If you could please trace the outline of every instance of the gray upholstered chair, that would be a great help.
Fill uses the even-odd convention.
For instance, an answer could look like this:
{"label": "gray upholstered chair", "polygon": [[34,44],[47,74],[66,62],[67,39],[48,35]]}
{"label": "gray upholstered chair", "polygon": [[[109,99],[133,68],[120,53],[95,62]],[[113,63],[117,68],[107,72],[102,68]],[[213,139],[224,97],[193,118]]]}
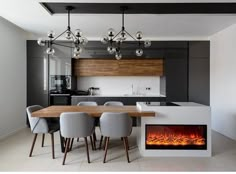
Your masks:
{"label": "gray upholstered chair", "polygon": [[49,133],[51,135],[52,149],[52,156],[53,160],[55,158],[54,147],[54,132],[58,131],[59,129],[59,124],[48,124],[47,120],[44,118],[32,117],[32,112],[42,109],[43,109],[43,107],[38,105],[34,105],[26,108],[27,113],[30,126],[32,133],[34,133],[35,134],[31,148],[30,152],[29,157],[31,157],[38,134],[41,133],[42,135],[42,146],[43,148],[44,141],[44,137],[46,133]]}
{"label": "gray upholstered chair", "polygon": [[103,162],[105,163],[106,161],[106,157],[108,146],[109,141],[110,137],[121,137],[123,140],[127,158],[127,161],[130,162],[129,160],[128,149],[129,144],[128,143],[128,136],[131,134],[132,130],[132,120],[130,116],[129,117],[127,113],[120,113],[104,112],[100,118],[100,125],[101,133],[105,138],[105,153]]}
{"label": "gray upholstered chair", "polygon": [[94,118],[90,116],[86,113],[82,112],[65,112],[60,115],[60,126],[61,134],[65,139],[66,137],[66,146],[63,161],[63,166],[65,163],[66,156],[69,149],[69,146],[70,142],[73,138],[84,137],[87,153],[88,164],[89,162],[90,164],[89,151],[88,146],[87,137],[92,135],[94,131]]}
{"label": "gray upholstered chair", "polygon": [[80,102],[76,105],[81,106],[97,106],[98,104],[96,102],[92,101],[84,101]]}
{"label": "gray upholstered chair", "polygon": [[[96,102],[92,101],[82,101],[78,103],[77,106],[98,106],[98,104]],[[96,137],[96,133],[94,130],[93,137],[93,142],[94,150],[96,150],[96,143],[95,143],[97,139]],[[95,123],[94,121],[95,127],[99,122],[99,118],[95,118]],[[77,141],[79,140],[78,138]]]}
{"label": "gray upholstered chair", "polygon": [[122,102],[118,101],[107,101],[109,102],[105,102],[104,105],[105,106],[123,106],[124,104]]}
{"label": "gray upholstered chair", "polygon": [[[124,104],[122,102],[118,101],[108,101],[104,103],[104,106],[124,106]],[[101,135],[99,147],[100,150],[102,147],[103,135]]]}

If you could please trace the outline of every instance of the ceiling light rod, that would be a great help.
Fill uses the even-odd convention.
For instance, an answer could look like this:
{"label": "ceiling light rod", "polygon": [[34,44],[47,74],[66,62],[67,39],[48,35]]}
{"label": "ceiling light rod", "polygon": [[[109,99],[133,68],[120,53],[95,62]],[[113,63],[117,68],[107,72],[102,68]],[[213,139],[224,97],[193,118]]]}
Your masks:
{"label": "ceiling light rod", "polygon": [[[68,17],[68,24],[67,29],[60,34],[56,37],[55,38],[55,34],[53,31],[49,31],[48,34],[48,36],[49,40],[45,40],[40,38],[38,40],[38,44],[41,46],[45,46],[47,42],[48,43],[48,47],[46,51],[47,54],[52,55],[56,52],[55,51],[52,47],[53,44],[61,46],[70,48],[74,48],[74,58],[78,58],[80,54],[82,51],[83,45],[84,47],[87,43],[88,41],[84,36],[83,38],[82,33],[80,29],[76,29],[75,31],[75,35],[71,30],[70,23],[70,14],[74,7],[70,6],[66,6],[67,13]],[[73,46],[65,45],[58,43],[54,42],[63,35],[65,34],[65,39],[72,41]]]}
{"label": "ceiling light rod", "polygon": [[[141,47],[142,45],[141,41],[142,37],[142,33],[143,32],[139,31],[136,33],[136,37],[133,37],[130,33],[125,30],[125,25],[124,27],[125,22],[124,15],[125,15],[125,11],[129,9],[128,8],[127,6],[121,6],[120,9],[122,13],[122,24],[121,29],[116,35],[114,29],[110,28],[108,31],[108,36],[104,36],[101,40],[102,43],[104,44],[108,44],[107,50],[109,54],[115,54],[116,59],[118,59],[118,60],[122,58],[121,50],[121,46],[123,43],[132,44],[134,43],[130,42],[125,42],[127,37],[128,36],[133,39],[133,40],[138,42],[138,47],[135,52],[136,54],[136,56],[141,56],[143,55],[143,51]],[[143,42],[143,44],[145,48],[150,47],[151,45],[151,41],[147,40]]]}

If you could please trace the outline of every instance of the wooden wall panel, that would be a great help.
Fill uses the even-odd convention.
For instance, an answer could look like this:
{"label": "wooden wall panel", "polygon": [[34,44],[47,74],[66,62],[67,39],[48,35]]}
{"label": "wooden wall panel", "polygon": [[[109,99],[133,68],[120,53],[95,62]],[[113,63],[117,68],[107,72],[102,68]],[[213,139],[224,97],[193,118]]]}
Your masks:
{"label": "wooden wall panel", "polygon": [[82,59],[74,59],[73,61],[72,70],[72,74],[78,76],[162,76],[163,74],[163,59],[145,58],[122,59],[121,60],[111,59],[101,59],[95,58],[97,59],[83,58],[85,59],[80,58]]}

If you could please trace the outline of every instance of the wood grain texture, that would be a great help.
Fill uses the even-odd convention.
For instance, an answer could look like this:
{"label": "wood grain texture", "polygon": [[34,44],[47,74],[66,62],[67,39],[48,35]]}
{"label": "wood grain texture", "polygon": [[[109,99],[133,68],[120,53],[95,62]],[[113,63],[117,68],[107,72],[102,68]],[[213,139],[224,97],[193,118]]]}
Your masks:
{"label": "wood grain texture", "polygon": [[89,114],[90,116],[95,117],[100,117],[103,112],[127,112],[129,116],[134,117],[153,117],[155,116],[155,112],[149,111],[140,111],[135,107],[137,106],[49,106],[49,107],[36,111],[32,113],[32,117],[60,117],[60,114],[63,112],[84,112]]}
{"label": "wood grain texture", "polygon": [[110,59],[100,59],[80,58],[82,59],[73,60],[72,67],[72,74],[78,76],[162,76],[163,74],[163,59],[146,58],[120,59],[122,60]]}

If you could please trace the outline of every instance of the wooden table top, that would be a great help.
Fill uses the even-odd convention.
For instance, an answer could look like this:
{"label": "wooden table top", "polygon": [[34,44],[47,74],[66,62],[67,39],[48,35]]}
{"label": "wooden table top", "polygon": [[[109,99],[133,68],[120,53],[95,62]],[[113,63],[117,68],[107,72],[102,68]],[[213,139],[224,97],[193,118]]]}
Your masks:
{"label": "wooden table top", "polygon": [[137,106],[49,106],[49,107],[36,111],[32,113],[32,117],[60,117],[60,114],[63,112],[85,112],[94,117],[100,117],[103,112],[127,112],[129,116],[134,117],[153,117],[155,116],[155,112],[149,111],[140,111],[135,107]]}

